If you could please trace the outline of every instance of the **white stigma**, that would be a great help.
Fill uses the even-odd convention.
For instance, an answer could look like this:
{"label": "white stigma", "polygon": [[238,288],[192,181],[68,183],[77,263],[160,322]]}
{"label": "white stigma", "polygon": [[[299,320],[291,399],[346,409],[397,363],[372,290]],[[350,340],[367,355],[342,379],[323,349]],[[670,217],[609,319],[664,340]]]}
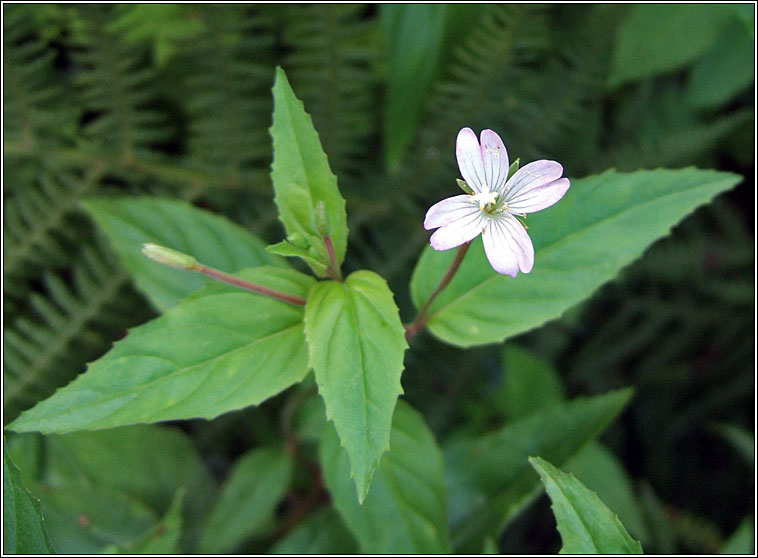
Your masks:
{"label": "white stigma", "polygon": [[480,211],[483,211],[487,205],[491,204],[495,204],[497,199],[497,192],[483,191],[472,196],[471,197],[471,201],[479,204]]}

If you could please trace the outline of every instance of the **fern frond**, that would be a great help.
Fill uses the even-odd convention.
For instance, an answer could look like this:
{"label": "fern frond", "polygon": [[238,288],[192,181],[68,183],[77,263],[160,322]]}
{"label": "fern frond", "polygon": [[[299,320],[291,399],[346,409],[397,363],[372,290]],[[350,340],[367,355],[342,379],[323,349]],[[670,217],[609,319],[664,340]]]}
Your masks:
{"label": "fern frond", "polygon": [[173,56],[183,43],[193,39],[202,29],[202,24],[196,16],[196,7],[191,5],[177,4],[129,4],[116,6],[115,18],[110,22],[110,29],[121,33],[124,39],[137,44],[146,42],[152,45],[153,62],[158,66],[162,66]]}
{"label": "fern frond", "polygon": [[53,67],[55,53],[41,41],[32,25],[29,10],[35,9],[28,5],[4,6],[4,54],[3,61],[4,75],[3,106],[4,122],[4,142],[15,142],[29,149],[42,148],[62,143],[70,143],[73,139],[78,116],[77,111],[67,104]]}
{"label": "fern frond", "polygon": [[87,149],[118,156],[122,162],[130,162],[138,155],[149,158],[151,154],[151,148],[171,137],[172,131],[166,116],[150,105],[158,96],[154,69],[144,64],[145,52],[121,40],[107,25],[113,6],[87,5],[82,7],[79,13],[82,20],[82,26],[74,40],[79,50],[73,54],[79,69],[74,80],[87,121],[81,132],[89,145]]}
{"label": "fern frond", "polygon": [[[563,162],[567,176],[578,176],[592,170],[608,168],[597,156],[598,140],[603,107],[602,103],[605,82],[615,37],[614,31],[621,13],[616,5],[594,5],[589,6],[556,7],[553,17],[563,22],[552,39],[550,51],[545,53],[544,60],[523,79],[515,82],[511,94],[517,101],[509,112],[509,126],[506,130],[515,155],[527,161],[543,158],[557,159]],[[581,134],[583,142],[576,140]]]}
{"label": "fern frond", "polygon": [[[419,150],[422,155],[432,150],[436,153],[452,153],[457,131],[464,126],[479,128],[487,127],[509,131],[520,117],[519,100],[513,86],[532,72],[532,66],[549,45],[547,32],[546,7],[530,5],[491,5],[482,20],[453,53],[447,77],[437,84],[419,135]],[[506,142],[509,133],[503,133]]]}
{"label": "fern frond", "polygon": [[4,401],[6,420],[11,420],[17,413],[49,395],[57,388],[67,383],[85,368],[85,363],[103,353],[115,339],[122,335],[125,328],[148,318],[147,306],[138,294],[130,288],[128,275],[105,249],[96,244],[85,246],[72,266],[70,281],[65,275],[45,272],[42,277],[45,292],[33,293],[29,299],[30,312],[17,317],[4,331]]}
{"label": "fern frond", "polygon": [[5,284],[11,294],[21,278],[29,278],[44,268],[63,267],[70,259],[71,248],[77,233],[72,221],[78,201],[95,188],[101,173],[95,168],[86,176],[79,176],[73,172],[44,165],[38,172],[35,180],[24,188],[15,189],[5,201],[4,243],[3,263],[5,277],[10,280]]}
{"label": "fern frond", "polygon": [[272,106],[270,88],[273,77],[273,35],[270,22],[263,16],[242,5],[210,6],[198,5],[196,15],[203,23],[204,30],[184,51],[191,72],[187,80],[186,107],[190,118],[186,162],[188,166],[215,173],[231,184],[241,184],[246,189],[270,192],[268,173],[271,156],[270,138],[268,134]]}
{"label": "fern frond", "polygon": [[312,117],[333,171],[340,177],[355,177],[373,156],[371,141],[378,115],[376,83],[371,65],[378,57],[376,19],[363,18],[367,6],[343,4],[321,4],[317,5],[290,5],[286,7],[283,41],[289,52],[283,63],[294,89]]}

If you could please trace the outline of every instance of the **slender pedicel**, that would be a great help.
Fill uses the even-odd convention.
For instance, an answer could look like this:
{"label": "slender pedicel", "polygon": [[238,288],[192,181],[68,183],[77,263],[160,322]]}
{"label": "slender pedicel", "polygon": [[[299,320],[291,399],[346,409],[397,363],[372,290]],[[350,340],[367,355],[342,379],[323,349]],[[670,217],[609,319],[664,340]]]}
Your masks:
{"label": "slender pedicel", "polygon": [[193,257],[169,248],[153,244],[143,244],[142,251],[144,255],[159,263],[178,269],[200,273],[215,280],[246,290],[285,302],[305,307],[306,299],[284,293],[247,281],[200,263]]}
{"label": "slender pedicel", "polygon": [[428,319],[427,312],[433,301],[438,295],[449,283],[459,268],[470,246],[470,241],[460,246],[451,264],[438,285],[423,306],[414,320],[409,324],[405,325],[405,333],[406,341],[410,341],[416,334],[423,330]]}

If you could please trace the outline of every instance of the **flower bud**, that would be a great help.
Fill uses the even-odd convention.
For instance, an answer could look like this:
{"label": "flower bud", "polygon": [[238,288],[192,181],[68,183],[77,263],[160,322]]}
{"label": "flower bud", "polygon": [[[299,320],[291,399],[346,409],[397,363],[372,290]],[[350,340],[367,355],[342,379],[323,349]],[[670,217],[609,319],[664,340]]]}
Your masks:
{"label": "flower bud", "polygon": [[317,232],[322,236],[329,236],[329,219],[327,214],[325,205],[323,201],[318,201],[314,208],[314,212],[315,224]]}
{"label": "flower bud", "polygon": [[149,258],[159,263],[175,268],[185,270],[189,270],[196,266],[197,260],[193,257],[169,248],[154,244],[142,244],[142,253]]}

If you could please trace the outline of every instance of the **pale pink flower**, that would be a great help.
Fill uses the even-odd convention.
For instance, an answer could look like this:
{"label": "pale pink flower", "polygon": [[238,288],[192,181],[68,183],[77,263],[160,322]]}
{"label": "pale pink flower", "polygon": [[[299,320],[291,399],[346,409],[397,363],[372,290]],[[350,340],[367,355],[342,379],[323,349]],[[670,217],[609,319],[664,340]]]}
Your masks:
{"label": "pale pink flower", "polygon": [[499,135],[491,130],[481,131],[481,144],[472,129],[466,127],[458,132],[456,154],[460,172],[474,194],[454,196],[438,202],[428,210],[424,223],[426,230],[438,228],[429,241],[435,250],[446,250],[469,242],[481,233],[486,255],[495,271],[515,277],[519,270],[523,273],[531,272],[535,255],[533,246],[524,226],[517,217],[544,209],[559,201],[569,188],[569,180],[561,177],[564,168],[556,161],[540,160],[523,166],[508,180],[509,162],[506,149]]}

